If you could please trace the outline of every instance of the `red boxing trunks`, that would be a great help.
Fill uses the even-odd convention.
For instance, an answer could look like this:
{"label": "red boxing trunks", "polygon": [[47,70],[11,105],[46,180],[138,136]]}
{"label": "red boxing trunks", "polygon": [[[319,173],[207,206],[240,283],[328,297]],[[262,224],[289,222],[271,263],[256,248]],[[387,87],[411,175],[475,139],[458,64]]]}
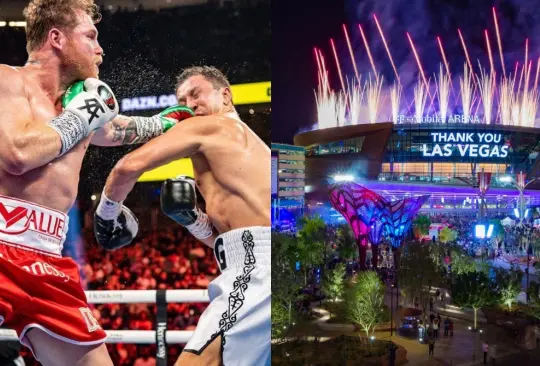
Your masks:
{"label": "red boxing trunks", "polygon": [[21,342],[33,351],[31,345],[25,335],[31,328],[38,328],[55,338],[72,344],[83,345],[92,345],[105,342],[106,335],[88,308],[86,296],[81,285],[78,265],[70,258],[62,258],[61,253],[68,226],[68,217],[65,213],[11,197],[0,196],[0,325],[15,329]]}

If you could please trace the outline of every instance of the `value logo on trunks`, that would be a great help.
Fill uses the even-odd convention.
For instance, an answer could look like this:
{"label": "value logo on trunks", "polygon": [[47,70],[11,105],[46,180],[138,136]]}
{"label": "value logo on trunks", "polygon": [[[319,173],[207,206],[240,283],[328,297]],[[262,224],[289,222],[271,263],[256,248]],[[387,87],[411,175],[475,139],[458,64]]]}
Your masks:
{"label": "value logo on trunks", "polygon": [[9,212],[7,207],[0,201],[0,233],[12,235],[18,235],[30,230],[36,231],[58,239],[62,239],[65,221],[61,218],[49,214],[45,212],[41,212],[28,208],[18,206],[13,208]]}
{"label": "value logo on trunks", "polygon": [[219,264],[222,271],[226,269],[227,268],[225,252],[224,248],[223,239],[219,237],[216,241],[215,246],[215,250],[214,248],[216,258]]}

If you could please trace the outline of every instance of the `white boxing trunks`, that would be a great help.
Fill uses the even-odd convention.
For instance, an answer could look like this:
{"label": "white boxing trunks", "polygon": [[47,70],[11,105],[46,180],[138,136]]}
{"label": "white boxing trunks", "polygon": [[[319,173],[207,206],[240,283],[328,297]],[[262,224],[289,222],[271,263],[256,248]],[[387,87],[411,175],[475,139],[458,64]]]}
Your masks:
{"label": "white boxing trunks", "polygon": [[225,366],[249,366],[270,365],[271,359],[270,345],[271,341],[271,227],[248,227],[230,231],[221,235],[216,239],[214,252],[222,273],[210,283],[208,289],[210,304],[200,318],[196,330],[183,351],[200,355],[217,337],[221,335],[221,364]]}

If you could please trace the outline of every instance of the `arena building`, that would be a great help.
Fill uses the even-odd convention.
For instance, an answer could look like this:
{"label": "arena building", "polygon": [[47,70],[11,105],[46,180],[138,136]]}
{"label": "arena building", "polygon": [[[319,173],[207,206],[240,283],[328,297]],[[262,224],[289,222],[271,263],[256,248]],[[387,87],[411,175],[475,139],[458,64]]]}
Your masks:
{"label": "arena building", "polygon": [[[413,195],[431,194],[430,200],[422,207],[422,211],[442,210],[455,212],[461,215],[476,214],[478,191],[478,172],[490,173],[490,184],[485,198],[489,214],[512,214],[518,206],[519,192],[515,187],[516,175],[521,172],[526,173],[527,181],[539,175],[540,165],[538,154],[540,147],[540,129],[528,127],[474,123],[463,123],[457,115],[454,122],[444,123],[435,120],[418,123],[394,123],[390,122],[352,125],[320,129],[297,134],[294,138],[295,145],[306,148],[306,200],[309,207],[321,206],[327,195],[327,186],[337,180],[352,180],[391,199],[398,199]],[[539,206],[540,202],[539,182],[534,181],[524,190],[527,207]]]}

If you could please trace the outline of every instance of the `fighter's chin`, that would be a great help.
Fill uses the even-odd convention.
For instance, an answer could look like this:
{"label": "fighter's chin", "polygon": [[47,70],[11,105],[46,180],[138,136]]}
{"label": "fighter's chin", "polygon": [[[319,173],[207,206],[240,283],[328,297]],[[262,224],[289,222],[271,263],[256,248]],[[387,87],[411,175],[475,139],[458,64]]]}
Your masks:
{"label": "fighter's chin", "polygon": [[99,70],[96,65],[92,68],[90,68],[86,71],[82,73],[81,72],[81,76],[80,80],[84,80],[88,78],[92,78],[99,79]]}

